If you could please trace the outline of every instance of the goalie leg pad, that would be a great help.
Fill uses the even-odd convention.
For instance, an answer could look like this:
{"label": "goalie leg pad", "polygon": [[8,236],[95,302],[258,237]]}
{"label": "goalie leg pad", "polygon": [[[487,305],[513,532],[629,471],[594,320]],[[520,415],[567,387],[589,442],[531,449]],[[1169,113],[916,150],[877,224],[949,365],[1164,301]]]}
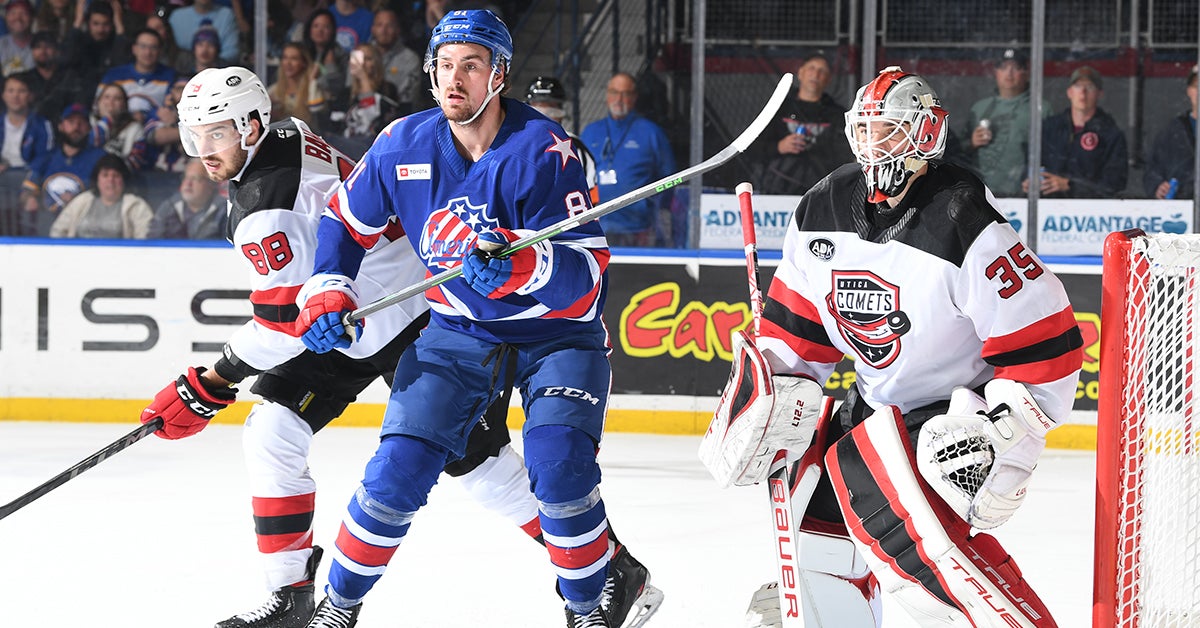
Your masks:
{"label": "goalie leg pad", "polygon": [[824,397],[820,384],[806,378],[772,374],[769,365],[745,330],[739,330],[733,337],[733,362],[729,379],[699,450],[700,459],[721,487],[754,485],[766,478],[776,452],[783,449],[797,455],[808,449],[818,422],[832,411],[832,400]]}
{"label": "goalie leg pad", "polygon": [[838,441],[826,456],[827,469],[852,539],[883,586],[921,625],[951,626],[1047,628],[1057,626],[1031,588],[1025,583],[1014,563],[991,537],[984,535],[970,536],[970,526],[935,493],[916,471],[915,453],[902,416],[895,407],[881,409]]}
{"label": "goalie leg pad", "polygon": [[[880,589],[866,562],[849,539],[829,535],[800,531],[797,535],[800,568],[797,585],[800,592],[803,623],[807,628],[880,628],[882,620]],[[771,628],[783,625],[778,583],[773,582],[763,585],[753,596],[747,612],[744,624],[746,628]]]}

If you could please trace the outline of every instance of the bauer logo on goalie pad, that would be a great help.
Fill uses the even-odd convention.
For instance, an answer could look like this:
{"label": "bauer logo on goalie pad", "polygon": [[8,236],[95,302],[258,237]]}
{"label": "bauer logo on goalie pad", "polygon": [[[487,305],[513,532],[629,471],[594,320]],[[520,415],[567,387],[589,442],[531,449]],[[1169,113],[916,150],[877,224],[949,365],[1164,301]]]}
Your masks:
{"label": "bauer logo on goalie pad", "polygon": [[772,375],[770,368],[746,330],[740,330],[733,337],[733,362],[730,377],[699,450],[699,458],[721,486],[756,484],[765,478],[776,452],[786,450],[799,454],[806,450],[811,441],[818,420],[832,405],[823,403],[823,394],[820,385],[806,378]]}

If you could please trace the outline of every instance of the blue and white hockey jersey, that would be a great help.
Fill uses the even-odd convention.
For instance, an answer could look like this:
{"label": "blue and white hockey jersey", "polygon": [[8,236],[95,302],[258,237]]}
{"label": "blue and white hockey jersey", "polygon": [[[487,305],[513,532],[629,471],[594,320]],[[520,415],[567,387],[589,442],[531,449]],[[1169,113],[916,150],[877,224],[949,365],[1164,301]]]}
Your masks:
{"label": "blue and white hockey jersey", "polygon": [[[588,210],[591,205],[583,170],[566,131],[530,107],[510,99],[500,100],[507,114],[489,150],[476,163],[463,158],[456,150],[448,122],[439,109],[430,109],[396,121],[384,130],[330,202],[321,227],[315,272],[353,276],[358,252],[351,249],[372,247],[395,215],[431,276],[458,267],[464,254],[474,248],[477,233],[498,227],[536,231]],[[593,221],[553,237],[555,272],[547,284],[528,295],[510,294],[501,298],[488,298],[474,291],[461,277],[426,291],[436,324],[489,340],[519,343],[545,340],[599,325],[606,290],[608,246],[598,222]],[[352,238],[360,247],[344,246]]]}

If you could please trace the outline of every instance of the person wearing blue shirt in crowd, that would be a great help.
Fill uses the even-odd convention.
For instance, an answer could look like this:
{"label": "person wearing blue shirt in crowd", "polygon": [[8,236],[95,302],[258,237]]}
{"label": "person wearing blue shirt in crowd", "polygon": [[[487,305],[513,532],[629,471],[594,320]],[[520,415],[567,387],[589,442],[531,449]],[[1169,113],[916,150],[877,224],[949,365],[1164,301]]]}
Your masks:
{"label": "person wearing blue shirt in crowd", "polygon": [[107,154],[103,149],[89,146],[88,141],[91,128],[87,108],[80,104],[72,104],[64,109],[57,127],[58,135],[58,148],[32,163],[21,193],[23,211],[22,230],[24,235],[46,237],[63,207],[77,195],[87,189],[94,167],[101,157]]}
{"label": "person wearing blue shirt in crowd", "polygon": [[353,0],[338,0],[329,8],[336,22],[336,42],[348,53],[360,44],[367,43],[370,39],[374,14],[369,10],[360,6]]}
{"label": "person wearing blue shirt in crowd", "polygon": [[53,130],[49,121],[32,110],[33,94],[27,78],[21,75],[13,75],[7,77],[3,82],[2,100],[4,105],[3,122],[0,126],[0,173],[12,169],[26,169],[32,163],[53,151],[54,147]]}
{"label": "person wearing blue shirt in crowd", "polygon": [[237,62],[239,53],[240,35],[235,16],[231,8],[214,3],[213,0],[197,0],[190,6],[180,7],[171,12],[168,21],[176,39],[176,45],[183,49],[190,49],[195,34],[206,22],[217,30],[221,44],[221,58],[229,62]]}
{"label": "person wearing blue shirt in crowd", "polygon": [[[600,202],[606,202],[642,186],[670,175],[676,171],[674,156],[666,134],[659,126],[635,111],[638,95],[635,79],[628,73],[618,72],[609,81],[606,92],[606,99],[609,115],[586,126],[580,134],[581,139],[597,159],[597,177]],[[673,194],[669,191],[632,204],[620,211],[600,219],[611,246],[654,247],[658,229],[660,211],[670,212]]]}
{"label": "person wearing blue shirt in crowd", "polygon": [[134,58],[134,62],[110,68],[102,77],[101,84],[113,84],[121,87],[128,98],[143,94],[157,107],[162,105],[166,94],[175,80],[177,74],[176,70],[159,62],[163,43],[161,35],[152,29],[142,29],[135,34],[131,50]]}
{"label": "person wearing blue shirt in crowd", "polygon": [[1143,180],[1146,195],[1151,198],[1161,199],[1170,198],[1191,199],[1194,195],[1194,173],[1198,100],[1197,67],[1193,66],[1188,76],[1185,90],[1190,102],[1190,109],[1171,119],[1158,135],[1149,153]]}
{"label": "person wearing blue shirt in crowd", "polygon": [[[1088,66],[1081,66],[1071,74],[1067,95],[1071,105],[1066,110],[1045,120],[1042,135],[1042,167],[1040,189],[1042,196],[1053,198],[1113,198],[1125,188],[1128,179],[1127,146],[1125,137],[1110,114],[1098,107],[1103,85],[1100,73]],[[1022,190],[1028,192],[1029,179],[1022,181]]]}

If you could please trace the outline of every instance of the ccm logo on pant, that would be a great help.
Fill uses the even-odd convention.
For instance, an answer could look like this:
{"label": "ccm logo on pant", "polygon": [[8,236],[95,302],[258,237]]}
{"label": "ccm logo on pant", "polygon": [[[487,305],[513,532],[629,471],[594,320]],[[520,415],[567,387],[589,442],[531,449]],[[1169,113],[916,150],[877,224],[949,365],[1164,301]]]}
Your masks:
{"label": "ccm logo on pant", "polygon": [[567,398],[578,399],[594,406],[598,404],[599,399],[586,391],[569,387],[555,386],[557,387],[548,387],[542,390],[541,396],[546,397],[551,397],[558,396]]}

